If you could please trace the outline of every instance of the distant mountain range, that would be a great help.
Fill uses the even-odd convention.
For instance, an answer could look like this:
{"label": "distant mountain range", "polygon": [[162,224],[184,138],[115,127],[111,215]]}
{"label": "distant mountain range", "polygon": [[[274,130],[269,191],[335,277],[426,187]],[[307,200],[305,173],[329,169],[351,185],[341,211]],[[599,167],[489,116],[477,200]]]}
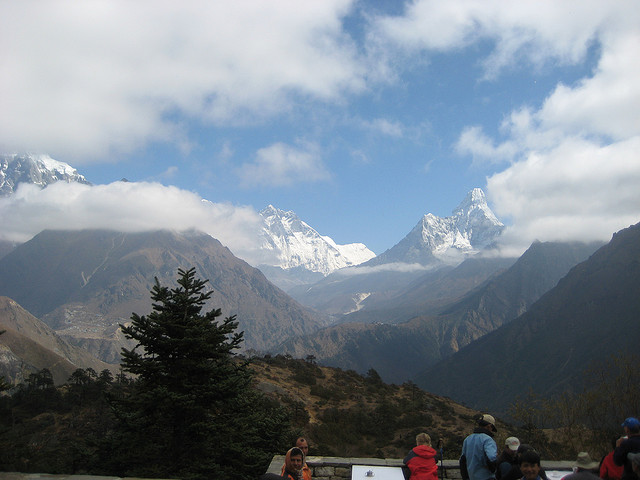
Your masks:
{"label": "distant mountain range", "polygon": [[[435,271],[439,276],[469,258],[479,257],[491,249],[504,228],[487,205],[482,189],[476,188],[470,191],[450,217],[441,218],[427,213],[398,244],[380,255],[357,266],[336,271],[311,285],[302,285],[290,288],[286,291],[301,303],[333,316],[336,322],[349,321],[341,316],[374,308],[377,304],[402,293],[423,277],[432,277]],[[490,274],[505,264],[503,258],[495,261],[479,262],[484,272],[475,280],[483,281]],[[449,302],[468,291],[458,288],[450,291],[439,290]],[[476,285],[472,282],[466,286],[470,288]]]}
{"label": "distant mountain range", "polygon": [[60,335],[87,349],[106,362],[117,362],[124,340],[117,324],[129,322],[132,311],[142,315],[151,312],[150,292],[156,276],[163,285],[175,285],[178,269],[195,267],[198,277],[208,280],[213,293],[210,305],[221,308],[224,316],[236,315],[245,334],[244,348],[264,350],[273,347],[289,336],[307,334],[323,325],[320,317],[301,306],[268,281],[261,272],[236,257],[211,236],[199,232],[183,233],[161,231],[132,234],[103,230],[44,231],[0,259],[0,295],[9,297],[53,328]]}
{"label": "distant mountain range", "polygon": [[[359,264],[374,257],[374,253],[361,243],[338,245],[330,237],[322,235],[296,216],[294,212],[281,210],[271,205],[259,212],[263,220],[263,226],[256,241],[260,246],[261,258],[260,267],[273,283],[285,289],[295,285],[311,283],[340,268]],[[33,184],[44,188],[48,185],[59,181],[74,182],[91,185],[76,169],[65,163],[53,159],[47,155],[25,154],[0,155],[0,196],[9,196],[13,194],[20,183]],[[0,243],[0,257],[10,246]]]}
{"label": "distant mountain range", "polygon": [[[457,264],[469,256],[490,247],[504,227],[489,208],[482,189],[474,188],[449,217],[442,218],[429,214],[425,215],[411,232],[395,246],[378,256],[361,243],[338,245],[330,237],[322,235],[290,211],[284,211],[270,205],[260,212],[264,225],[256,239],[262,259],[257,265],[271,282],[288,292],[296,287],[314,284],[333,272],[362,264],[368,267],[392,264],[411,264],[413,267],[394,267],[395,272],[411,270],[409,275],[395,275],[394,284],[400,287],[415,278],[416,268],[433,268]],[[90,184],[77,170],[65,163],[57,161],[46,155],[14,154],[0,156],[0,195],[7,196],[13,194],[19,183],[29,183],[45,187],[54,182],[60,181]],[[340,313],[359,308],[357,303],[377,291],[367,291],[358,287]],[[298,292],[293,294],[301,301],[317,308],[317,302],[310,301]],[[11,247],[4,242],[0,246],[0,255]],[[323,301],[340,305],[329,294]],[[317,296],[318,287],[312,295]]]}
{"label": "distant mountain range", "polygon": [[613,357],[638,352],[638,340],[640,333],[640,223],[615,234],[610,242],[596,251],[590,258],[572,268],[564,278],[515,320],[471,343],[453,355],[430,367],[415,377],[416,383],[429,391],[454,398],[472,407],[503,413],[517,395],[525,396],[530,389],[543,398],[563,390],[581,387],[586,378],[585,369],[597,363],[602,364]]}
{"label": "distant mountain range", "polygon": [[[561,279],[572,267],[592,254],[602,244],[583,244],[578,242],[569,244],[536,242],[516,261],[471,258],[455,268],[425,275],[400,294],[378,304],[376,309],[346,316],[344,323],[330,326],[312,334],[287,340],[277,351],[297,356],[312,354],[321,363],[362,372],[373,366],[386,381],[396,382],[409,379],[424,369],[514,319]],[[470,287],[469,278],[475,278],[478,282],[483,277],[487,278],[474,288]],[[461,298],[452,300],[447,288],[460,294]],[[444,306],[440,294],[448,299],[448,306]]]}
{"label": "distant mountain range", "polygon": [[[266,255],[271,254],[272,262],[259,265],[268,278],[303,302],[328,313],[341,313],[358,308],[358,301],[369,296],[380,289],[345,288],[341,278],[343,269],[359,265],[368,268],[393,264],[392,284],[400,287],[411,281],[420,270],[458,264],[465,259],[491,247],[503,231],[504,226],[488,207],[484,193],[479,187],[471,190],[449,217],[441,218],[429,213],[394,247],[377,256],[362,244],[336,245],[330,237],[322,236],[293,213],[280,210],[270,205],[260,212],[266,222],[262,232],[262,250]],[[328,309],[315,300],[323,283],[337,287],[336,280],[340,283],[341,297],[348,291],[351,298],[343,301],[330,294],[322,294],[322,301],[332,306]],[[355,284],[364,279],[365,284],[380,284],[378,272],[373,272],[367,279],[359,272],[345,272],[351,279],[346,283]],[[342,272],[324,282],[321,276],[328,276],[334,272]],[[305,294],[311,291],[306,286],[318,282],[310,296]],[[402,267],[395,264],[408,264],[413,266]],[[388,269],[384,269],[384,276],[389,276]],[[313,276],[309,272],[323,274]],[[398,275],[399,271],[408,275]]]}

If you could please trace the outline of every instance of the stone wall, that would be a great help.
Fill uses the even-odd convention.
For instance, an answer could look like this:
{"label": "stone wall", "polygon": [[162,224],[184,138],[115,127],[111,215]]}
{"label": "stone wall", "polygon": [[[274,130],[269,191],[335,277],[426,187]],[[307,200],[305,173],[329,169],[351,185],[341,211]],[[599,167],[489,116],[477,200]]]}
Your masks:
{"label": "stone wall", "polygon": [[[313,480],[351,480],[351,469],[352,465],[386,466],[395,467],[403,467],[402,459],[357,458],[341,457],[327,457],[311,456],[307,458],[307,463],[312,471],[312,476]],[[461,480],[459,465],[457,460],[445,460],[438,463],[438,474],[440,479],[445,480]],[[554,470],[570,472],[573,461],[542,461],[542,466],[548,471]],[[285,457],[281,455],[273,457],[266,473],[271,473],[280,474]]]}
{"label": "stone wall", "polygon": [[[307,458],[307,463],[311,469],[313,480],[351,480],[351,465],[389,466],[394,467],[403,467],[402,459],[357,458],[341,457],[327,457],[311,456]],[[11,472],[0,472],[0,480],[144,480],[131,478],[123,479],[116,477],[80,475],[64,475],[30,474]],[[461,480],[461,477],[457,460],[445,460],[439,464],[438,474],[441,480]],[[542,466],[548,471],[554,470],[570,472],[573,461],[543,461]],[[274,473],[280,475],[285,456],[278,455],[273,457],[266,473]]]}

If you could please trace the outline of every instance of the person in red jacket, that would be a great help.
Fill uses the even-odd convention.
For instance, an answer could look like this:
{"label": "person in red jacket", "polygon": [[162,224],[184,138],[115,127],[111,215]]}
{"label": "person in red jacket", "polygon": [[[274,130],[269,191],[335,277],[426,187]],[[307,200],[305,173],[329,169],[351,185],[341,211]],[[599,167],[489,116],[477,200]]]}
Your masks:
{"label": "person in red jacket", "polygon": [[410,451],[403,461],[409,469],[411,473],[410,480],[438,480],[436,456],[437,452],[431,445],[431,439],[429,435],[425,433],[421,433],[416,436],[416,442],[417,446]]}
{"label": "person in red jacket", "polygon": [[616,445],[617,438],[614,438],[612,442],[613,450],[608,453],[603,459],[600,466],[599,475],[603,480],[620,480],[622,476],[624,470],[623,466],[616,465],[613,459],[613,456]]}

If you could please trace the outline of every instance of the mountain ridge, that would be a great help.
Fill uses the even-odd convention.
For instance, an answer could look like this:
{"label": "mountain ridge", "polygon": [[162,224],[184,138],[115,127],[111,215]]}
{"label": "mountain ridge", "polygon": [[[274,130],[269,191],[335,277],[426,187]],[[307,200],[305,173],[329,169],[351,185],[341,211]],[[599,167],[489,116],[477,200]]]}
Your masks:
{"label": "mountain ridge", "polygon": [[[369,312],[363,311],[347,316],[359,321],[335,324],[303,337],[296,337],[286,340],[276,351],[296,356],[311,354],[320,362],[333,366],[352,369],[362,372],[374,367],[385,380],[395,382],[410,379],[427,365],[432,365],[513,319],[559,281],[574,265],[594,252],[600,244],[536,242],[508,268],[496,272],[459,299],[453,299],[446,308],[437,305],[432,314],[415,315],[402,321],[392,315],[393,308],[398,308],[406,296],[400,295],[400,303],[391,300],[386,310]],[[435,278],[441,283],[456,275],[456,268]],[[514,285],[515,278],[530,278],[530,281]],[[373,315],[374,320],[364,324],[363,317]],[[430,288],[430,283],[426,280],[425,287]],[[458,268],[467,268],[463,262]],[[466,262],[478,261],[474,257]]]}
{"label": "mountain ridge", "polygon": [[343,321],[343,316],[361,310],[364,304],[395,296],[422,276],[432,272],[457,266],[467,259],[487,253],[504,229],[504,225],[497,219],[489,207],[482,189],[474,187],[449,217],[441,218],[430,213],[423,216],[414,228],[397,244],[383,253],[359,265],[338,270],[310,285],[298,285],[287,290],[289,294],[302,303],[334,317],[338,323]]}
{"label": "mountain ridge", "polygon": [[[149,313],[151,306],[149,292],[156,276],[163,285],[174,285],[178,269],[195,267],[199,277],[209,280],[206,287],[213,291],[211,305],[221,309],[226,316],[237,314],[241,330],[245,331],[245,347],[263,349],[280,342],[289,335],[309,333],[322,325],[321,318],[300,305],[268,281],[261,272],[235,256],[218,241],[205,233],[163,231],[140,233],[126,233],[107,230],[49,231],[42,232],[29,241],[19,246],[0,260],[0,294],[12,298],[61,334],[83,344],[95,353],[101,350],[102,357],[116,362],[123,340],[118,325],[129,321],[132,311],[142,315]],[[110,338],[112,348],[103,342]]]}
{"label": "mountain ridge", "polygon": [[526,392],[530,386],[535,386],[536,393],[544,397],[560,390],[576,388],[586,379],[584,369],[594,362],[602,362],[614,355],[622,355],[637,351],[637,339],[640,335],[640,225],[635,224],[614,234],[610,242],[600,248],[587,259],[573,267],[555,286],[541,297],[524,313],[512,321],[461,349],[457,353],[413,377],[417,384],[436,393],[449,396],[470,406],[480,406],[504,413],[507,399]]}

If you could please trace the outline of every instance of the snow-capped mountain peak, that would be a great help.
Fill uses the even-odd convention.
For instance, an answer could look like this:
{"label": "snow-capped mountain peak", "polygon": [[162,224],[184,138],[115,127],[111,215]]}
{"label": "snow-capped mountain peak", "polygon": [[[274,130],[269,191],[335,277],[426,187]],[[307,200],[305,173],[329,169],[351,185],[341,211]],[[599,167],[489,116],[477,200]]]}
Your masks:
{"label": "snow-capped mountain peak", "polygon": [[363,244],[359,243],[339,245],[329,237],[320,235],[317,231],[300,219],[294,212],[281,210],[271,204],[259,212],[264,221],[264,226],[260,234],[261,244],[261,249],[265,254],[265,258],[271,259],[267,264],[287,270],[299,267],[326,275],[340,268],[357,265],[372,258],[376,255]]}
{"label": "snow-capped mountain peak", "polygon": [[13,194],[19,183],[25,183],[34,184],[44,188],[48,185],[57,181],[72,182],[76,182],[86,184],[90,184],[84,177],[78,173],[76,169],[65,163],[55,160],[48,155],[40,154],[5,154],[0,156],[0,196],[7,196]]}
{"label": "snow-capped mountain peak", "polygon": [[462,233],[468,242],[468,248],[477,250],[489,246],[501,233],[504,228],[504,224],[500,222],[487,204],[484,192],[479,188],[474,188],[467,195],[457,208],[452,213],[452,218],[455,219],[454,224],[457,231]]}
{"label": "snow-capped mountain peak", "polygon": [[482,189],[478,188],[473,188],[467,195],[463,201],[459,204],[457,208],[453,210],[453,216],[459,217],[461,220],[466,219],[467,223],[471,221],[475,218],[480,218],[485,219],[496,225],[503,225],[491,210],[487,204],[485,195]]}
{"label": "snow-capped mountain peak", "polygon": [[405,238],[393,247],[374,259],[368,264],[380,264],[397,262],[410,263],[420,263],[426,265],[441,263],[455,263],[463,259],[464,255],[473,254],[489,246],[501,233],[504,227],[488,206],[484,193],[480,188],[473,188],[449,217],[439,217],[431,213],[426,214]]}

